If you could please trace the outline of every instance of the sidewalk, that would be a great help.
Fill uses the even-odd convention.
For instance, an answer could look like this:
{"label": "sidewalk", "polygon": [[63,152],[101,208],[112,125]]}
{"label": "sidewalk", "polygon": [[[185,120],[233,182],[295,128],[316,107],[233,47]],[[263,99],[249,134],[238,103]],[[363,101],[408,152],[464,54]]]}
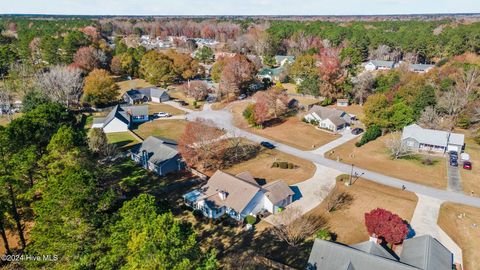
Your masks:
{"label": "sidewalk", "polygon": [[311,153],[323,156],[329,151],[359,136],[360,135],[353,135],[350,130],[345,130],[340,133],[341,137],[322,146],[314,150],[310,151]]}

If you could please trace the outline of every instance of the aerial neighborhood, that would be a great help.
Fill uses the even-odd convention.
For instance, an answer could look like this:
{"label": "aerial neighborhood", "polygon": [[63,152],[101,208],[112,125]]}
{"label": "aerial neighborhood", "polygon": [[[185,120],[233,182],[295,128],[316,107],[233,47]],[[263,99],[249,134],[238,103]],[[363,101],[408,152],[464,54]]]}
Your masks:
{"label": "aerial neighborhood", "polygon": [[480,15],[463,13],[430,15],[320,16],[102,16],[4,15],[0,19],[0,266],[6,269],[193,269],[428,270],[480,270],[480,136]]}

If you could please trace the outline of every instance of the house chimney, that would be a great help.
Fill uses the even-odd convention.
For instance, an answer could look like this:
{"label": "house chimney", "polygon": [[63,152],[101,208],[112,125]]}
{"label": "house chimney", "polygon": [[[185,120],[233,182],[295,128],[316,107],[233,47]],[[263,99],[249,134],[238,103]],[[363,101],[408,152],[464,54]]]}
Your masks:
{"label": "house chimney", "polygon": [[225,191],[221,190],[219,192],[219,196],[222,201],[226,199],[227,195],[227,193]]}
{"label": "house chimney", "polygon": [[378,236],[377,238],[376,234],[372,234],[369,238],[369,241],[374,242],[372,243],[378,244]]}

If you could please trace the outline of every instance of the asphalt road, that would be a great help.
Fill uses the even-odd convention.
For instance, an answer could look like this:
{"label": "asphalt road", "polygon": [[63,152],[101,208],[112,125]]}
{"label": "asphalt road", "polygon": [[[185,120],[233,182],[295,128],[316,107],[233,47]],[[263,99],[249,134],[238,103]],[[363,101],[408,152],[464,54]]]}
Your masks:
{"label": "asphalt road", "polygon": [[[313,162],[339,171],[348,174],[352,172],[352,165],[339,162],[325,158],[321,155],[307,151],[303,151],[287,145],[270,140],[244,130],[238,128],[233,125],[233,118],[228,109],[213,111],[208,106],[205,110],[192,112],[188,114],[186,118],[191,121],[200,118],[211,120],[216,126],[233,135],[245,138],[255,142],[268,141],[274,144],[278,150]],[[476,207],[480,207],[480,198],[471,197],[459,192],[438,189],[410,182],[378,173],[363,169],[353,166],[353,173],[358,175],[366,179],[382,184],[397,188],[401,188],[405,186],[406,190],[439,199],[445,201],[459,203]]]}

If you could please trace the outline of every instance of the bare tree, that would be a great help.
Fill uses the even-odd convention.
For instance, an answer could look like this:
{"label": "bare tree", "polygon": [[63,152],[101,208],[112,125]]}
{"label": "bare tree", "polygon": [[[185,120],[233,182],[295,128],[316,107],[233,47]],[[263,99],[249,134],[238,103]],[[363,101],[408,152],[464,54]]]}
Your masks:
{"label": "bare tree", "polygon": [[365,72],[352,79],[353,84],[354,82],[353,95],[354,97],[357,102],[362,106],[364,102],[368,96],[372,91],[372,90],[375,80],[374,76],[369,72]]}
{"label": "bare tree", "polygon": [[390,157],[394,159],[397,159],[403,157],[408,156],[412,154],[412,152],[409,147],[405,144],[401,138],[401,134],[399,132],[395,132],[392,136],[392,137],[386,140],[385,144],[389,152]]}
{"label": "bare tree", "polygon": [[196,101],[203,100],[207,97],[208,93],[208,86],[204,81],[200,81],[196,80],[197,81],[192,81],[185,83],[182,87],[188,96],[189,96],[195,99]]}
{"label": "bare tree", "polygon": [[418,124],[426,128],[434,128],[438,127],[441,121],[441,117],[433,107],[429,106],[424,109],[418,121]]}
{"label": "bare tree", "polygon": [[325,225],[325,220],[320,216],[316,216],[310,215],[306,216],[302,216],[302,209],[299,207],[290,207],[273,217],[273,221],[275,225],[273,229],[273,233],[280,239],[284,241],[291,246],[296,246],[312,235]]}
{"label": "bare tree", "polygon": [[346,192],[340,190],[336,184],[332,189],[330,186],[324,186],[321,188],[321,192],[319,192],[318,196],[322,196],[320,197],[323,198],[325,205],[325,210],[328,212],[332,212],[332,211],[341,209],[342,207],[346,205],[354,199]]}
{"label": "bare tree", "polygon": [[36,81],[40,89],[48,96],[53,100],[61,103],[67,106],[67,109],[71,103],[78,103],[80,97],[82,92],[83,85],[83,81],[80,69],[67,67],[68,66],[54,66],[47,72],[38,74]]}
{"label": "bare tree", "polygon": [[12,119],[11,104],[12,106],[12,97],[10,93],[10,91],[3,87],[0,87],[0,115],[6,115],[8,121],[10,122]]}
{"label": "bare tree", "polygon": [[468,100],[467,96],[465,92],[454,89],[452,89],[442,94],[438,100],[438,107],[444,110],[449,116],[456,117],[463,109],[467,104]]}
{"label": "bare tree", "polygon": [[456,77],[456,85],[458,89],[464,92],[467,97],[474,91],[478,90],[480,86],[480,71],[477,67],[473,67],[468,69],[464,69],[463,72]]}

